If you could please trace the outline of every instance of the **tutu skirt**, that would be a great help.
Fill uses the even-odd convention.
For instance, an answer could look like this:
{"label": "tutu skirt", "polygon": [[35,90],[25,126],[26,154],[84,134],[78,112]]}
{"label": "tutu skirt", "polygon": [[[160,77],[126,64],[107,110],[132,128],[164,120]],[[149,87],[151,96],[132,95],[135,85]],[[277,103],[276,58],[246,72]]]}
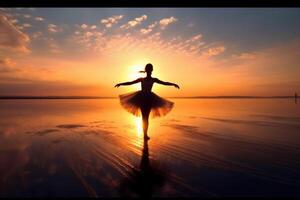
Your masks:
{"label": "tutu skirt", "polygon": [[128,94],[119,95],[121,105],[124,108],[129,112],[136,116],[140,116],[141,114],[141,109],[146,109],[144,110],[150,109],[153,118],[163,116],[170,112],[174,105],[174,103],[163,98],[159,96],[152,92],[136,91],[138,92],[126,93]]}

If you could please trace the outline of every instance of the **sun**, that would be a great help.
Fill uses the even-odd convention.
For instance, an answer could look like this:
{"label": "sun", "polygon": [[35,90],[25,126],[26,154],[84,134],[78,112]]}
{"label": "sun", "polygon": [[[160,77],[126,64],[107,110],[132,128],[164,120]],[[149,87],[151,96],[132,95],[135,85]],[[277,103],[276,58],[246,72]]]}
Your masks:
{"label": "sun", "polygon": [[136,79],[141,77],[144,75],[138,71],[144,70],[144,69],[143,65],[131,65],[133,66],[129,66],[128,69],[128,78],[131,80],[136,80]]}
{"label": "sun", "polygon": [[[133,65],[128,65],[128,66],[124,72],[123,77],[124,77],[123,80],[126,81],[133,81],[137,79],[145,76],[145,74],[138,72],[145,69],[143,64],[131,64]],[[130,86],[130,89],[136,90],[140,90],[141,88],[140,84],[135,84]]]}

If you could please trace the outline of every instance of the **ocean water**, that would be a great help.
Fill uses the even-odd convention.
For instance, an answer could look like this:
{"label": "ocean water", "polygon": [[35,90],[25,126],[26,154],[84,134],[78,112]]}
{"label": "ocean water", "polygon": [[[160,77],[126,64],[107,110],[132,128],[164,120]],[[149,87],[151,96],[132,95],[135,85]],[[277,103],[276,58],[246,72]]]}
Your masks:
{"label": "ocean water", "polygon": [[35,197],[83,197],[87,196],[96,197],[150,197],[254,197],[283,197],[300,196],[300,105],[295,103],[293,99],[171,99],[175,104],[173,110],[165,117],[150,119],[149,135],[151,139],[144,143],[141,123],[141,119],[133,116],[122,108],[117,99],[71,99],[63,100],[29,99],[27,100],[0,100],[0,197],[14,197],[18,196]]}

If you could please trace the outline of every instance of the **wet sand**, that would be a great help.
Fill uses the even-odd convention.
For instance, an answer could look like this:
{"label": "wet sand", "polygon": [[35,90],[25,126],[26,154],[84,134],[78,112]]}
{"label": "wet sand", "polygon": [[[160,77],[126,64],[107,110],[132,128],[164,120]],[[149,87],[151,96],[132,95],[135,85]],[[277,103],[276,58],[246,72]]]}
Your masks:
{"label": "wet sand", "polygon": [[300,106],[289,99],[176,99],[174,109],[165,118],[151,119],[149,131],[150,139],[147,143],[143,139],[141,129],[141,120],[123,110],[116,99],[95,100],[0,100],[0,197],[87,197],[201,197],[287,197],[300,196]]}

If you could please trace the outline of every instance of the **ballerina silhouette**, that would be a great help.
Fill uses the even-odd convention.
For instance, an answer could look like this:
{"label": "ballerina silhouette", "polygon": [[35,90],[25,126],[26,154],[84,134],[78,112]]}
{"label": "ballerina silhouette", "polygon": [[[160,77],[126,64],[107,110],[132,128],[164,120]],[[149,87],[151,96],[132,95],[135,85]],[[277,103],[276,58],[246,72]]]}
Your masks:
{"label": "ballerina silhouette", "polygon": [[150,63],[145,66],[145,71],[139,71],[143,73],[147,72],[145,73],[148,75],[144,78],[139,78],[133,81],[116,84],[115,87],[126,85],[130,85],[135,84],[141,82],[141,86],[142,90],[130,93],[119,95],[121,105],[129,112],[136,116],[142,115],[143,127],[144,139],[150,139],[147,134],[149,122],[149,116],[152,111],[152,117],[158,117],[166,115],[173,107],[174,103],[159,96],[152,92],[151,91],[153,84],[156,83],[169,86],[173,86],[179,89],[179,87],[177,84],[169,82],[165,82],[151,76],[154,67]]}

